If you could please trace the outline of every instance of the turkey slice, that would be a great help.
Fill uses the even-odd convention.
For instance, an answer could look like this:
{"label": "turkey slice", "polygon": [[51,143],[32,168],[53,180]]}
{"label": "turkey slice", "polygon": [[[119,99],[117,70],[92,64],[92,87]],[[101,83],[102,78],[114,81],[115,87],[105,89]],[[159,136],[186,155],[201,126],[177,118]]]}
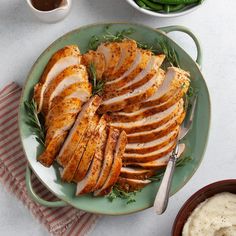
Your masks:
{"label": "turkey slice", "polygon": [[132,179],[143,180],[147,179],[155,174],[155,170],[150,170],[141,168],[133,167],[123,167],[121,168],[120,177]]}
{"label": "turkey slice", "polygon": [[85,133],[81,139],[75,151],[72,156],[68,162],[65,166],[64,170],[61,173],[62,180],[69,182],[71,182],[73,179],[76,172],[78,166],[80,162],[86,148],[86,146],[89,140],[93,135],[97,126],[99,119],[98,115],[95,114],[93,118],[91,120],[88,125],[88,127]]}
{"label": "turkey slice", "polygon": [[[145,117],[147,117],[157,113],[163,112],[169,109],[175,105],[177,103],[183,99],[181,99],[185,93],[184,92],[182,89],[180,89],[176,91],[176,92],[173,96],[166,101],[157,105],[156,105],[140,108],[136,110],[136,109],[133,111],[125,111],[126,109],[123,110],[118,112],[113,112],[111,116],[111,121],[114,123],[123,123],[130,122],[143,119]],[[137,107],[141,105],[139,104],[137,104]],[[135,106],[134,104],[133,108]]]}
{"label": "turkey slice", "polygon": [[124,112],[131,112],[139,110],[139,109],[152,106],[167,102],[167,101],[175,96],[176,92],[182,90],[182,96],[186,93],[189,87],[190,83],[187,72],[184,71],[178,68],[173,67],[169,67],[167,71],[166,75],[162,84],[159,88],[152,96],[147,99],[142,101],[138,104],[127,106],[124,110]]}
{"label": "turkey slice", "polygon": [[122,157],[124,153],[127,142],[127,137],[125,132],[123,130],[120,135],[116,144],[115,150],[113,156],[113,162],[111,167],[110,172],[103,186],[99,189],[94,192],[94,195],[97,196],[102,196],[108,194],[111,190],[113,186],[116,182],[119,176],[122,165]]}
{"label": "turkey slice", "polygon": [[[150,68],[147,70],[143,70],[135,76],[132,81],[128,82],[131,77],[132,80],[133,73],[130,74],[132,75],[127,77],[124,79],[129,78],[123,83],[124,86],[121,85],[123,84],[116,85],[113,85],[113,90],[107,91],[105,91],[103,96],[103,100],[107,100],[112,98],[115,97],[120,96],[127,93],[131,93],[134,89],[138,88],[145,84],[150,80],[154,77],[153,76],[157,75],[158,79],[161,79],[161,82],[164,78],[164,77],[161,69],[158,69],[159,67],[155,65],[152,65],[152,68]],[[150,60],[152,61],[156,61],[155,58],[154,60]],[[153,63],[154,62],[150,63],[153,64]]]}
{"label": "turkey slice", "polygon": [[128,134],[132,133],[145,131],[152,130],[166,123],[178,114],[179,110],[183,111],[183,101],[181,98],[181,100],[166,110],[162,112],[155,112],[155,107],[147,111],[142,113],[137,117],[136,115],[133,119],[133,117],[130,117],[129,122],[112,122],[111,124],[112,126],[121,130],[126,130],[124,131]]}
{"label": "turkey slice", "polygon": [[148,102],[158,100],[162,101],[162,99],[165,100],[171,96],[172,96],[174,90],[175,91],[177,90],[175,89],[182,87],[184,82],[189,82],[189,73],[179,68],[173,67],[169,67],[167,70],[166,75],[166,79],[165,77],[164,82],[158,91],[152,97],[148,98],[146,102]]}
{"label": "turkey slice", "polygon": [[148,162],[153,161],[166,155],[172,151],[176,144],[176,140],[173,140],[173,141],[169,143],[165,146],[155,151],[148,153],[144,154],[130,153],[125,153],[123,156],[123,157],[124,162]]}
{"label": "turkey slice", "polygon": [[120,59],[121,53],[121,49],[119,43],[115,42],[109,42],[107,43],[103,43],[97,48],[97,52],[98,52],[104,55],[105,61],[105,70],[103,76],[105,79],[106,81],[106,78],[109,78],[110,74],[111,76],[118,63]]}
{"label": "turkey slice", "polygon": [[104,154],[107,138],[107,133],[106,129],[104,130],[103,131],[101,137],[95,151],[93,159],[85,178],[81,181],[77,183],[76,194],[77,196],[81,194],[85,194],[93,191],[95,187],[99,177],[100,172],[101,172],[103,160],[104,158]]}
{"label": "turkey slice", "polygon": [[54,135],[54,137],[47,145],[44,151],[43,152],[37,159],[40,163],[47,167],[50,167],[55,159],[60,150],[65,139],[67,135],[67,132],[62,132],[58,135]]}
{"label": "turkey slice", "polygon": [[119,177],[117,181],[118,186],[119,186],[118,188],[126,192],[132,192],[137,191],[144,188],[147,185],[151,183],[151,181],[146,179],[147,180],[141,180],[137,179],[127,178]]}
{"label": "turkey slice", "polygon": [[137,52],[136,57],[134,62],[138,62],[137,66],[128,74],[127,73],[125,77],[124,75],[114,80],[106,82],[105,87],[105,89],[104,87],[106,94],[107,92],[111,93],[124,86],[128,83],[133,80],[139,76],[139,78],[145,77],[152,68],[155,60],[153,59],[152,54],[150,51],[146,51],[141,49],[137,49]]}
{"label": "turkey slice", "polygon": [[81,181],[86,175],[95,152],[97,147],[98,146],[104,131],[106,129],[107,121],[107,115],[103,115],[100,119],[96,129],[94,133],[91,136],[87,144],[82,157],[75,173],[74,177],[74,181],[77,182]]}
{"label": "turkey slice", "polygon": [[[138,162],[129,162],[123,164],[126,166],[134,166],[143,168],[153,170],[157,170],[161,169],[166,166],[168,161],[171,154],[171,152],[161,158],[158,159],[153,161],[144,163]],[[179,147],[178,156],[179,158],[184,151],[185,149],[185,144],[180,144]]]}
{"label": "turkey slice", "polygon": [[[138,61],[136,60],[137,48],[137,44],[135,40],[125,39],[121,42],[119,42],[120,49],[121,51],[120,58],[116,66],[112,75],[111,74],[109,78],[106,78],[106,80],[113,80],[121,77],[122,76],[127,76],[130,72],[136,68]],[[141,53],[140,55],[140,60],[141,58]]]}
{"label": "turkey slice", "polygon": [[81,64],[85,65],[89,70],[90,65],[93,64],[95,68],[96,72],[97,79],[101,79],[105,70],[106,64],[105,58],[103,54],[99,52],[90,50],[90,51],[82,55],[81,62]]}
{"label": "turkey slice", "polygon": [[139,143],[128,143],[126,147],[125,153],[131,153],[142,154],[146,154],[157,150],[165,146],[169,143],[176,139],[177,135],[178,135],[179,127],[178,127],[172,131],[164,136],[160,138],[158,138],[154,140],[149,142]]}
{"label": "turkey slice", "polygon": [[83,105],[82,109],[77,118],[72,128],[69,133],[69,134],[64,143],[57,158],[58,163],[63,166],[65,166],[68,162],[72,156],[76,148],[87,129],[89,123],[92,118],[97,110],[101,102],[101,98],[99,96],[95,95],[85,104]]}
{"label": "turkey slice", "polygon": [[90,89],[91,90],[88,79],[88,74],[85,66],[79,65],[75,65],[77,66],[71,66],[67,68],[63,71],[49,83],[45,91],[44,96],[42,111],[44,114],[48,114],[47,113],[50,108],[53,98],[59,96],[62,92],[64,90],[74,84],[80,84],[80,87],[88,90],[88,94]]}
{"label": "turkey slice", "polygon": [[110,172],[113,161],[113,155],[118,138],[120,133],[119,130],[116,129],[112,127],[109,127],[108,136],[107,140],[104,154],[104,158],[102,168],[100,173],[99,178],[94,189],[95,190],[102,188]]}
{"label": "turkey slice", "polygon": [[178,127],[182,122],[185,116],[185,112],[184,109],[180,109],[176,116],[171,119],[166,123],[160,126],[155,129],[141,132],[132,133],[127,135],[128,137],[128,143],[142,143],[152,141],[162,137],[166,135]]}
{"label": "turkey slice", "polygon": [[155,74],[155,76],[145,84],[129,93],[119,96],[103,101],[99,109],[99,112],[102,113],[116,111],[123,109],[126,105],[129,105],[133,103],[137,103],[153,95],[162,82],[162,78],[158,78]]}
{"label": "turkey slice", "polygon": [[63,48],[58,51],[52,56],[44,70],[39,82],[34,88],[34,98],[37,104],[38,112],[41,112],[42,106],[43,105],[44,93],[47,87],[51,81],[65,69],[70,66],[79,64],[81,59],[80,52],[77,46],[73,45],[70,45]]}

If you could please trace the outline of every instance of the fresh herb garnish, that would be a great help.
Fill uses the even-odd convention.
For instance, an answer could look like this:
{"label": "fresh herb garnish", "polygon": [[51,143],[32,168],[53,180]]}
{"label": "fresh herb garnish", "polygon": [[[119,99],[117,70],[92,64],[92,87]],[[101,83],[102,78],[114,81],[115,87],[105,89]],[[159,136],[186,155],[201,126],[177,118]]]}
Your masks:
{"label": "fresh herb garnish", "polygon": [[109,26],[105,27],[105,33],[102,35],[96,35],[92,36],[90,40],[89,39],[88,48],[91,50],[96,50],[99,45],[104,42],[119,42],[126,38],[131,34],[134,33],[134,29],[132,28],[125,29],[121,31],[118,31],[115,33],[114,34],[109,31]]}
{"label": "fresh herb garnish", "polygon": [[187,110],[190,109],[192,104],[192,98],[195,97],[193,96],[198,94],[198,90],[194,88],[190,85],[188,90],[186,94],[185,94],[183,98],[184,98],[184,107],[185,111],[189,111]]}
{"label": "fresh herb garnish", "polygon": [[98,94],[96,95],[101,95],[103,91],[105,83],[104,80],[97,80],[96,69],[94,63],[91,63],[89,67],[90,81],[92,85],[92,93],[93,95]]}
{"label": "fresh herb garnish", "polygon": [[[188,162],[192,160],[192,158],[188,156],[183,158],[178,158],[177,162],[176,163],[176,167],[179,168],[177,167],[182,167],[186,165]],[[159,172],[155,175],[149,178],[149,180],[157,182],[160,181],[164,174],[165,170],[163,170]]]}
{"label": "fresh herb garnish", "polygon": [[164,39],[162,40],[158,42],[157,42],[160,46],[161,50],[166,56],[166,61],[172,66],[178,67],[180,68],[179,58],[177,53],[173,47],[166,41],[168,40],[164,40]]}
{"label": "fresh herb garnish", "polygon": [[36,102],[32,99],[31,101],[25,101],[24,103],[25,109],[27,113],[27,117],[28,119],[26,123],[30,126],[32,131],[36,136],[36,140],[41,144],[44,146],[45,146],[45,129],[43,125],[41,124],[39,116],[37,112],[37,106]]}
{"label": "fresh herb garnish", "polygon": [[120,189],[118,184],[115,184],[112,189],[112,190],[107,196],[108,200],[112,202],[114,200],[118,198],[120,198],[126,200],[126,204],[130,204],[131,203],[136,202],[135,197],[138,191],[130,192],[126,192]]}
{"label": "fresh herb garnish", "polygon": [[[120,189],[118,184],[115,184],[112,189],[112,190],[107,196],[108,200],[112,202],[114,200],[118,198],[125,199],[127,204],[129,204],[135,202],[136,202],[135,197],[137,193],[137,192],[141,192],[141,190],[132,192],[127,192],[121,189]],[[178,158],[176,165],[177,169],[179,167],[185,166],[188,162],[192,160],[192,158],[188,156],[183,158]],[[159,172],[155,175],[149,178],[152,182],[157,182],[161,180],[164,174],[165,170],[163,168],[163,170]]]}

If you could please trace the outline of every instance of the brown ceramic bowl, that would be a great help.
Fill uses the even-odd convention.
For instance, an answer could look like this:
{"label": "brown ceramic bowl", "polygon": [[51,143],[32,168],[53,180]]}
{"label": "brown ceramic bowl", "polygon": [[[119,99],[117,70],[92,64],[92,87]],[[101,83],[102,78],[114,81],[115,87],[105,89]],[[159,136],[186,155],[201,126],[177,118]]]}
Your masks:
{"label": "brown ceramic bowl", "polygon": [[191,196],[185,203],[181,209],[176,217],[172,230],[172,236],[181,236],[182,234],[182,230],[185,223],[192,212],[199,204],[208,198],[218,193],[225,192],[235,193],[236,195],[236,179],[227,179],[229,180],[224,180],[210,184],[204,187]]}

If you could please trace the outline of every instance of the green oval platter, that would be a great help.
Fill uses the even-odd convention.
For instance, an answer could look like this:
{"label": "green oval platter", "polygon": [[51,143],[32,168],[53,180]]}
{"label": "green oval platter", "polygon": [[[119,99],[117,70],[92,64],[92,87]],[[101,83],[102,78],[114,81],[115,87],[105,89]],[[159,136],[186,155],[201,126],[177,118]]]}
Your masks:
{"label": "green oval platter", "polygon": [[[146,43],[150,45],[154,44],[156,39],[164,39],[177,51],[181,67],[191,73],[191,85],[198,90],[198,102],[193,125],[191,130],[184,140],[186,146],[186,150],[182,156],[191,156],[192,159],[185,165],[176,169],[172,183],[171,196],[178,191],[186,184],[196,171],[203,157],[207,142],[210,123],[210,99],[206,83],[200,70],[199,66],[184,50],[168,37],[166,33],[173,31],[181,31],[190,35],[195,42],[198,50],[198,55],[197,62],[201,64],[201,52],[200,47],[196,38],[189,30],[180,26],[172,26],[159,29],[155,29],[142,25],[127,23],[112,23],[110,24],[97,24],[85,26],[70,32],[58,39],[43,52],[32,67],[25,84],[23,91],[19,109],[19,124],[20,134],[24,150],[30,167],[42,183],[54,194],[61,200],[57,202],[52,206],[63,206],[67,204],[79,209],[89,212],[101,214],[116,215],[128,214],[140,211],[153,206],[154,199],[158,188],[159,183],[155,182],[152,183],[136,194],[135,198],[136,202],[128,205],[123,199],[115,199],[112,203],[105,197],[94,197],[90,195],[86,195],[78,197],[75,196],[76,184],[63,183],[60,178],[58,167],[55,163],[51,168],[46,168],[36,161],[36,157],[42,152],[42,148],[35,139],[30,128],[26,123],[27,117],[24,107],[24,101],[30,100],[34,86],[39,80],[45,66],[52,55],[59,49],[69,44],[77,44],[83,53],[88,50],[88,43],[93,35],[102,35],[109,26],[109,32],[113,33],[131,28],[135,31],[128,36],[138,41]],[[31,179],[26,176],[28,181]]]}

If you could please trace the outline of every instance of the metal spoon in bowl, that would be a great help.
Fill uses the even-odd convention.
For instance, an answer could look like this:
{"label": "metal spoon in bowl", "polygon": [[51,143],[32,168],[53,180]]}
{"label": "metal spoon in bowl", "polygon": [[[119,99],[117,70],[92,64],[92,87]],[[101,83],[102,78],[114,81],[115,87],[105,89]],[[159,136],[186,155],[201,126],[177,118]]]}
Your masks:
{"label": "metal spoon in bowl", "polygon": [[181,126],[179,134],[177,138],[177,142],[176,146],[171,155],[166,168],[163,178],[157,193],[154,203],[154,209],[156,213],[160,215],[164,213],[167,207],[168,203],[171,184],[175,168],[176,162],[178,158],[179,145],[181,140],[185,137],[190,129],[193,122],[194,114],[196,109],[197,97],[196,95],[193,99],[192,105],[187,114],[186,117]]}

